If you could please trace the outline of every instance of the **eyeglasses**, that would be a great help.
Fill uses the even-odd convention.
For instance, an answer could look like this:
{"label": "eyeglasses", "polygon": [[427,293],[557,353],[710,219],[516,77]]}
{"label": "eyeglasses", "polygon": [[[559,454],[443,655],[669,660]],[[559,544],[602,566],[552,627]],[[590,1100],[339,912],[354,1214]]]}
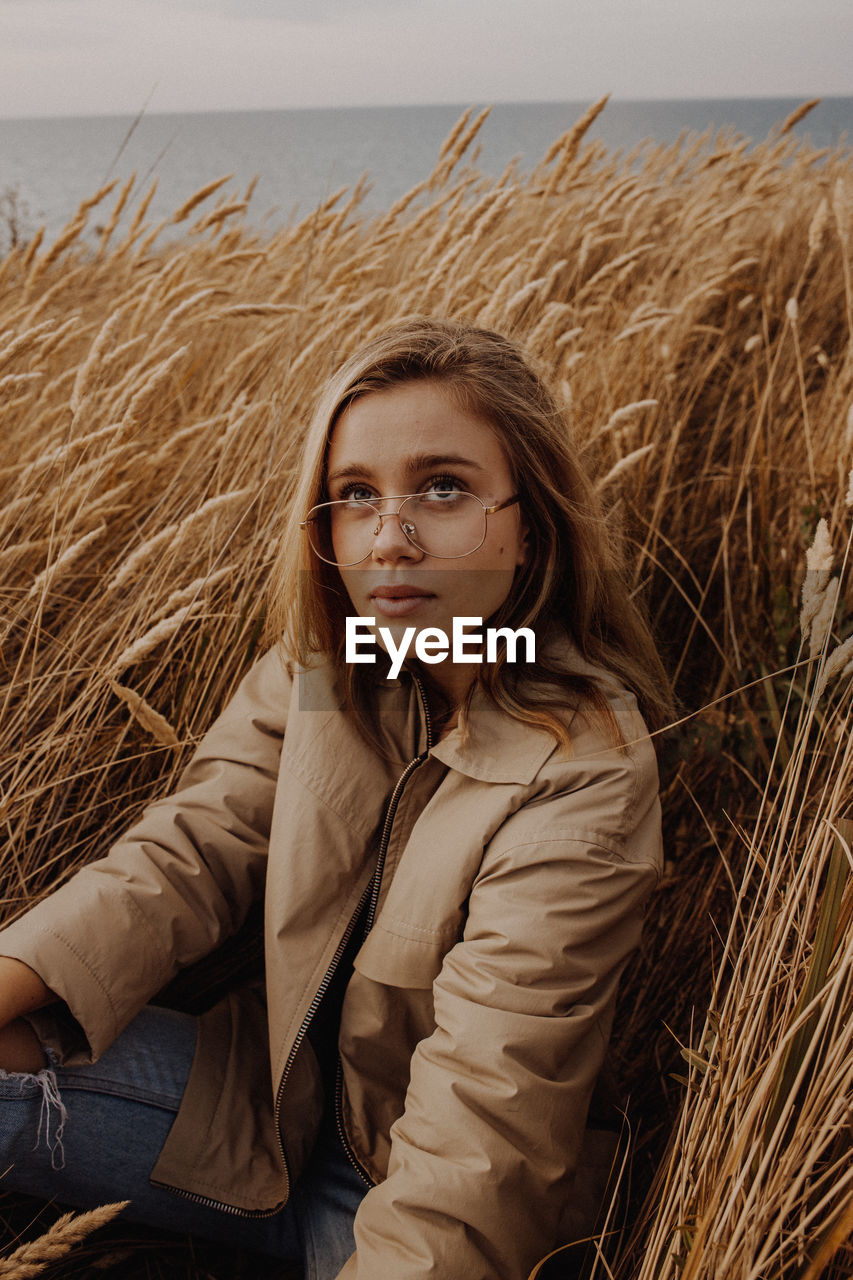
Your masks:
{"label": "eyeglasses", "polygon": [[[519,494],[488,507],[474,494],[462,491],[429,491],[421,494],[398,495],[373,502],[361,499],[346,499],[318,504],[311,509],[300,527],[306,530],[312,548],[319,558],[338,567],[352,567],[367,559],[382,528],[382,521],[389,516],[396,516],[408,541],[425,554],[442,559],[464,558],[478,550],[486,539],[487,517],[518,502]],[[400,502],[396,510],[382,512],[376,502]]]}

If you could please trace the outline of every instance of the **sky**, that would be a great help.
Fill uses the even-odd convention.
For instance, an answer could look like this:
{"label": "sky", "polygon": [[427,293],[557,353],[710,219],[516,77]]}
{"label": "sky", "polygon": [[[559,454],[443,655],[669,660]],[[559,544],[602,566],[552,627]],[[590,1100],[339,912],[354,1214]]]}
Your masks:
{"label": "sky", "polygon": [[607,92],[620,99],[836,96],[853,94],[853,2],[849,0],[0,0],[0,117],[12,117],[193,111],[426,103],[595,100]]}

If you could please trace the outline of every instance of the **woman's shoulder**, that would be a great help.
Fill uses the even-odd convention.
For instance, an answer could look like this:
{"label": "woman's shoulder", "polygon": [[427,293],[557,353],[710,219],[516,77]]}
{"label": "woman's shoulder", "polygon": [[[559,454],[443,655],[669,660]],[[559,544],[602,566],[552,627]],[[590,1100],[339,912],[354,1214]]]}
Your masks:
{"label": "woman's shoulder", "polygon": [[227,705],[225,715],[239,714],[253,708],[280,707],[289,699],[294,679],[294,668],[281,644],[275,644],[249,665],[241,677],[235,693]]}
{"label": "woman's shoulder", "polygon": [[[567,742],[559,743],[551,729],[518,720],[483,695],[473,698],[466,736],[450,734],[441,753],[446,762],[483,781],[511,783],[518,789],[515,815],[504,834],[506,838],[543,839],[570,836],[608,844],[612,849],[620,849],[644,815],[656,806],[659,788],[656,754],[634,693],[613,673],[584,659],[576,649],[566,644],[560,650],[560,669],[593,681],[601,697],[596,701],[582,695],[582,682],[573,696],[558,686],[546,704],[566,730]],[[535,693],[539,699],[548,693],[541,683]]]}
{"label": "woman's shoulder", "polygon": [[550,825],[566,829],[572,826],[579,834],[581,827],[593,841],[606,843],[619,852],[651,809],[659,810],[659,780],[656,752],[634,695],[615,678],[602,682],[600,687],[621,739],[614,740],[613,725],[607,722],[598,707],[585,704],[572,714],[569,724],[570,742],[568,750],[556,749],[544,763],[537,780],[540,797],[553,796],[554,802],[549,819]]}
{"label": "woman's shoulder", "polygon": [[241,679],[231,705],[246,703],[269,704],[280,706],[295,698],[300,710],[327,709],[330,705],[339,706],[341,699],[339,674],[330,659],[323,658],[310,665],[302,664],[289,653],[282,641],[274,644],[251,664]]}
{"label": "woman's shoulder", "polygon": [[534,680],[520,672],[518,687],[520,700],[530,706],[541,704],[566,728],[569,742],[564,758],[577,759],[587,754],[599,755],[605,751],[617,750],[632,755],[654,755],[648,728],[641,713],[635,693],[615,671],[586,657],[568,636],[552,636],[542,648],[541,661]]}
{"label": "woman's shoulder", "polygon": [[635,694],[618,675],[604,666],[588,660],[570,643],[564,651],[567,670],[589,682],[597,697],[580,692],[576,702],[556,710],[564,717],[569,735],[569,750],[555,752],[548,765],[558,771],[562,768],[572,777],[582,770],[589,773],[617,774],[624,777],[625,784],[646,792],[658,789],[658,774],[655,748]]}

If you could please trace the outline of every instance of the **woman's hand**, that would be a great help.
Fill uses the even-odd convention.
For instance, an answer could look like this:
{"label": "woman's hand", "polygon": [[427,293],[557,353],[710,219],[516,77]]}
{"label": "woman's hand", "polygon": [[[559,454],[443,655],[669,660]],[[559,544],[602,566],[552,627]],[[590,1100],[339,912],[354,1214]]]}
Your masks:
{"label": "woman's hand", "polygon": [[39,1072],[46,1064],[45,1055],[37,1036],[21,1015],[41,1007],[55,999],[54,995],[37,974],[27,965],[16,959],[0,956],[0,1069],[10,1072]]}

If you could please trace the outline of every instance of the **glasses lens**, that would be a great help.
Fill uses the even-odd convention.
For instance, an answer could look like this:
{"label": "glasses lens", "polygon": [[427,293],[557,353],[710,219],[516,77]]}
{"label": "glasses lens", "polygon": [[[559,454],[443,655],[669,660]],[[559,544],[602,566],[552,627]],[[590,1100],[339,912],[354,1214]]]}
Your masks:
{"label": "glasses lens", "polygon": [[485,510],[479,499],[472,494],[458,491],[443,492],[432,491],[407,498],[401,506],[399,515],[404,531],[413,543],[426,553],[441,558],[456,558],[470,554],[482,544],[486,530]]}
{"label": "glasses lens", "polygon": [[307,525],[308,537],[313,549],[320,558],[342,568],[359,563],[370,555],[379,523],[378,509],[368,503],[355,500],[344,500],[320,504],[313,508],[309,514]]}

